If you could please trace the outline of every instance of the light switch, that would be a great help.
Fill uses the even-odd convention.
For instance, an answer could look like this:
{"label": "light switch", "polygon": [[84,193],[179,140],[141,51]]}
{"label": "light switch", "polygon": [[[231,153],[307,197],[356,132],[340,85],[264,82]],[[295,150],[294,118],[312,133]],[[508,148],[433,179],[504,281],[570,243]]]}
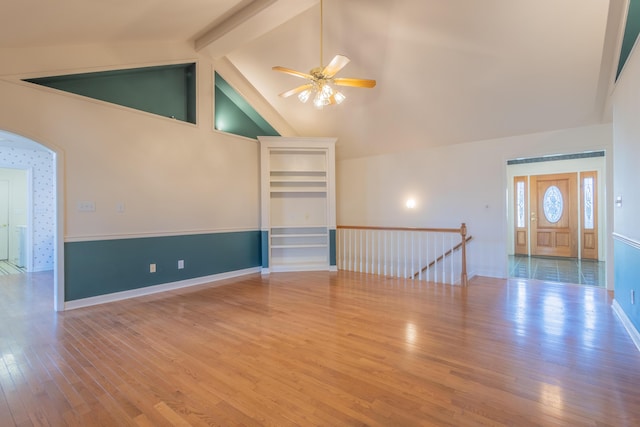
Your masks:
{"label": "light switch", "polygon": [[77,210],[83,212],[94,212],[95,210],[95,202],[91,201],[79,201],[77,205]]}

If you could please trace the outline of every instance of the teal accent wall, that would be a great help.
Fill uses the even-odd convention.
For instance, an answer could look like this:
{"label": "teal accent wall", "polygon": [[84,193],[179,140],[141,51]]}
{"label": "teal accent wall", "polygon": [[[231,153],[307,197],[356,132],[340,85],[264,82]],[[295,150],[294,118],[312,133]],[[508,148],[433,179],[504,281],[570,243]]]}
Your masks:
{"label": "teal accent wall", "polygon": [[[261,267],[261,238],[260,231],[237,232],[176,236],[140,238],[65,243],[65,301],[70,301],[194,278],[252,268]],[[157,273],[149,273],[149,266],[152,262],[156,264]],[[185,268],[178,270],[178,260],[184,260]]]}
{"label": "teal accent wall", "polygon": [[337,265],[336,256],[336,230],[334,229],[330,229],[329,232],[329,262],[330,266],[335,266]]}
{"label": "teal accent wall", "polygon": [[618,66],[616,77],[617,80],[622,70],[640,33],[640,0],[630,0],[626,23]]}
{"label": "teal accent wall", "polygon": [[261,234],[261,247],[262,267],[263,269],[269,268],[269,231],[262,231]]}
{"label": "teal accent wall", "polygon": [[280,136],[278,132],[234,89],[217,73],[215,73],[215,128],[221,131],[250,138],[255,139],[259,136]]}
{"label": "teal accent wall", "polygon": [[[640,330],[640,249],[634,247],[622,241],[614,240],[614,269],[615,299],[624,311],[639,332]],[[631,291],[635,290],[635,304],[631,304]]]}
{"label": "teal accent wall", "polygon": [[171,65],[69,75],[55,76],[25,80],[25,81],[92,98],[195,124],[196,120],[196,68],[195,63]]}

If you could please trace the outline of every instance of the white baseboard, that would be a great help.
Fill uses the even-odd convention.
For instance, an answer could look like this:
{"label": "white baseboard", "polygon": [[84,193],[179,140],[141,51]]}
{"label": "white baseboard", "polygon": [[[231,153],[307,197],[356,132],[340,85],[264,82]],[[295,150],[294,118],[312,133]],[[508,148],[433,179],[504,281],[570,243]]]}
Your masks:
{"label": "white baseboard", "polygon": [[70,301],[64,303],[64,310],[69,310],[96,305],[149,295],[183,288],[206,284],[240,276],[256,273],[260,273],[260,267],[246,269],[195,278],[180,281],[151,286],[125,291]]}
{"label": "white baseboard", "polygon": [[636,347],[640,352],[640,334],[633,324],[615,298],[612,304],[612,308],[614,312],[620,320],[627,331],[630,337],[636,346]]}

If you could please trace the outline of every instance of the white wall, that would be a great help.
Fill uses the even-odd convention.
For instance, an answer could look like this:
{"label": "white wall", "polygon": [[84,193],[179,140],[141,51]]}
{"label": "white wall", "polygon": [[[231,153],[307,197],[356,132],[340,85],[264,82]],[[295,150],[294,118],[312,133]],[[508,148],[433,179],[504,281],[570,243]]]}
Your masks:
{"label": "white wall", "polygon": [[[342,160],[337,162],[337,213],[338,225],[365,225],[431,227],[457,227],[464,221],[474,239],[469,248],[469,269],[472,274],[500,277],[507,276],[507,182],[506,161],[510,159],[557,154],[567,154],[592,150],[612,150],[612,126],[607,124],[454,145],[418,151],[363,158]],[[405,200],[410,197],[417,199],[417,207],[411,211],[405,207]]]}
{"label": "white wall", "polygon": [[[213,132],[213,63],[195,53],[187,43],[180,45],[79,46],[65,49],[1,50],[0,78],[0,128],[26,137],[64,154],[64,217],[65,239],[89,239],[116,236],[216,231],[220,230],[255,229],[259,227],[258,145],[256,141]],[[21,82],[22,78],[185,62],[197,61],[197,125],[182,122]],[[79,212],[77,206],[80,201],[95,202],[96,212]],[[115,208],[124,203],[125,210],[121,213]]]}
{"label": "white wall", "polygon": [[640,49],[637,44],[628,58],[622,73],[617,82],[614,94],[614,129],[615,149],[613,198],[622,197],[622,206],[614,208],[615,216],[615,232],[640,243],[640,199],[639,195],[640,177],[639,163],[640,159],[640,103],[640,68]]}

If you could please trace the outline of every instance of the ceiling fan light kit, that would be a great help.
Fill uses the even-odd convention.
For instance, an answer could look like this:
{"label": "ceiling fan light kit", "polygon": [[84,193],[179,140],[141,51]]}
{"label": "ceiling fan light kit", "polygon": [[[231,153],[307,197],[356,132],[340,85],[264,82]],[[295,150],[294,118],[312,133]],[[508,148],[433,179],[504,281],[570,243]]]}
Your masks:
{"label": "ceiling fan light kit", "polygon": [[326,67],[322,67],[323,59],[323,0],[320,0],[320,66],[313,69],[308,73],[301,72],[280,66],[274,66],[272,70],[283,72],[291,75],[309,80],[309,83],[297,87],[288,91],[281,93],[280,96],[285,98],[297,94],[300,102],[305,103],[313,97],[313,103],[316,108],[321,109],[325,106],[330,105],[340,104],[347,98],[344,94],[338,90],[333,88],[332,85],[368,88],[373,88],[376,84],[376,80],[353,78],[335,78],[336,74],[351,61],[345,56],[341,55],[336,55]]}

